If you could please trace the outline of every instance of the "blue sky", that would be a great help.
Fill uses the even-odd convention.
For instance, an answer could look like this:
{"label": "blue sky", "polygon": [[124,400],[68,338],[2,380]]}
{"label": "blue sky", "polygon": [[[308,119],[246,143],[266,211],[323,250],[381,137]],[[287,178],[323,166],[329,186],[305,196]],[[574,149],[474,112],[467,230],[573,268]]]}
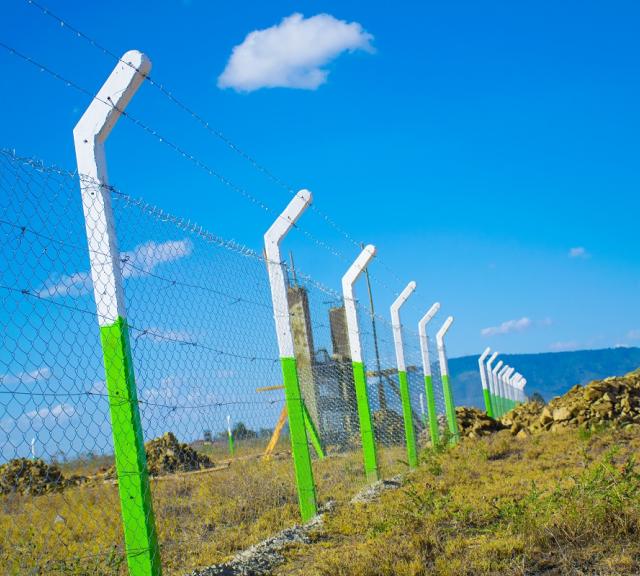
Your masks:
{"label": "blue sky", "polygon": [[[443,302],[443,313],[457,316],[448,347],[453,356],[480,352],[487,345],[509,353],[638,344],[640,319],[636,302],[640,284],[640,261],[636,246],[640,95],[637,28],[640,6],[635,2],[350,2],[156,2],[152,11],[145,2],[130,2],[116,10],[108,3],[47,1],[47,7],[119,55],[132,47],[146,52],[153,62],[152,75],[269,169],[294,187],[307,187],[315,193],[315,205],[354,238],[377,244],[381,260],[372,265],[378,309],[382,314],[407,281],[415,278],[419,287],[407,308],[406,323],[413,324],[435,299]],[[108,142],[110,179],[118,188],[259,250],[263,233],[274,218],[174,153],[164,145],[123,118]],[[266,88],[245,92],[216,86],[233,50],[250,32],[275,26],[297,11],[307,18],[323,13],[361,26],[374,50],[344,51],[322,67],[329,75],[316,89]],[[6,87],[0,93],[0,145],[71,169],[75,166],[71,131],[88,102],[86,97],[0,49],[0,64]],[[1,6],[0,39],[93,92],[109,73],[115,62],[22,0],[10,0]],[[277,211],[285,205],[289,194],[260,174],[152,88],[144,85],[130,105],[129,112],[205,162]],[[287,240],[299,267],[335,289],[356,247],[312,211],[300,224],[343,256],[338,258],[298,233]]]}

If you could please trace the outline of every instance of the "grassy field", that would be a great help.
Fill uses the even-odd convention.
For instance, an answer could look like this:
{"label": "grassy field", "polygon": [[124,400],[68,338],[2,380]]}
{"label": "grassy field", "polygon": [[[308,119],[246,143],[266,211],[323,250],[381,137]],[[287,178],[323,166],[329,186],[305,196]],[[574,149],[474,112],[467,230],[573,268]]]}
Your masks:
{"label": "grassy field", "polygon": [[[163,476],[151,480],[153,499],[159,533],[164,574],[183,574],[192,569],[224,561],[236,552],[300,521],[291,460],[285,442],[281,443],[272,459],[264,461],[260,456],[264,447],[260,442],[238,443],[236,455],[230,460],[224,444],[199,447],[216,463],[216,469]],[[0,497],[0,574],[15,575],[29,574],[100,575],[126,574],[117,487],[113,481],[95,480],[80,486],[41,496],[13,495]],[[343,506],[364,484],[360,451],[354,451],[313,462],[320,504],[333,500]],[[387,476],[406,470],[403,447],[383,449],[380,454],[382,469]],[[94,462],[67,463],[63,467],[66,474],[95,474],[97,466],[108,467],[111,463],[107,457]]]}
{"label": "grassy field", "polygon": [[640,448],[640,430],[634,425],[624,430],[605,430],[595,433],[582,430],[543,434],[518,440],[505,431],[480,440],[466,440],[447,453],[424,453],[420,468],[409,475],[403,488],[384,493],[376,502],[340,508],[328,515],[321,530],[316,533],[314,544],[293,546],[287,552],[287,562],[277,570],[277,575],[385,576],[558,575],[640,575],[640,475],[634,459]]}

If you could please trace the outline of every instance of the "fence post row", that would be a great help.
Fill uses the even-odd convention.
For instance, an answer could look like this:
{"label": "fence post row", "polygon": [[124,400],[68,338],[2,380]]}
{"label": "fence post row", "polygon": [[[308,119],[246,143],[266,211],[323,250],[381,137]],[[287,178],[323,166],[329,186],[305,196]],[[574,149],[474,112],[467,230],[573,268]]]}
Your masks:
{"label": "fence post row", "polygon": [[73,133],[88,243],[91,269],[109,401],[114,450],[128,567],[131,576],[160,576],[161,566],[138,403],[131,353],[117,239],[108,183],[104,143],[123,111],[150,71],[151,61],[139,51],[130,51],[124,54],[75,127]]}
{"label": "fence post row", "polygon": [[418,328],[422,360],[423,366],[425,389],[427,405],[429,428],[432,445],[435,448],[439,443],[439,426],[438,424],[432,373],[429,352],[429,347],[427,331],[427,325],[440,308],[440,303],[436,301],[418,323]]}
{"label": "fence post row", "polygon": [[294,197],[289,204],[264,235],[265,250],[274,314],[274,318],[284,383],[293,459],[301,516],[304,522],[317,515],[317,501],[307,434],[305,426],[303,402],[296,363],[287,294],[287,284],[280,252],[280,243],[301,215],[311,203],[312,195],[308,190],[301,190]]}
{"label": "fence post row", "polygon": [[492,348],[487,347],[484,351],[479,358],[478,362],[485,406],[486,412],[489,417],[493,417],[494,416],[492,404],[491,399],[491,394],[489,389],[488,380],[485,371],[485,365],[484,363],[486,358],[489,354]]}
{"label": "fence post row", "polygon": [[364,463],[366,480],[373,482],[379,480],[379,474],[375,441],[367,385],[366,371],[362,357],[360,333],[354,291],[354,284],[376,253],[376,248],[372,245],[367,245],[352,264],[342,279],[342,285],[349,344],[353,371]]}
{"label": "fence post row", "polygon": [[459,439],[459,435],[452,389],[449,377],[447,356],[444,341],[444,337],[454,320],[453,316],[449,316],[444,323],[436,335],[436,340],[438,352],[446,414],[448,425],[452,443],[456,443]]}
{"label": "fence post row", "polygon": [[411,468],[416,468],[418,461],[417,454],[415,433],[413,423],[413,416],[404,352],[402,334],[402,326],[399,312],[400,308],[406,301],[416,288],[416,284],[413,280],[405,288],[391,306],[390,309],[398,373],[398,379],[402,405],[407,451],[408,463]]}

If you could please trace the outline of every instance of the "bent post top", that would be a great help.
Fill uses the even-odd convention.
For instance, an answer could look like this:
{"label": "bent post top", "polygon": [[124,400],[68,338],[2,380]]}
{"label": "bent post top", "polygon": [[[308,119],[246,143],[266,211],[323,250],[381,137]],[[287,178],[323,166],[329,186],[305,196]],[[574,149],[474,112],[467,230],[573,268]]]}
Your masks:
{"label": "bent post top", "polygon": [[444,351],[444,336],[451,326],[454,320],[453,316],[449,316],[444,323],[436,335],[436,339],[437,347],[439,351]]}
{"label": "bent post top", "polygon": [[485,360],[489,354],[492,348],[487,347],[480,356],[478,360],[479,369],[481,378],[482,388],[487,390],[488,384],[485,372]]}
{"label": "bent post top", "polygon": [[265,252],[270,283],[272,287],[272,301],[280,356],[289,358],[294,357],[294,348],[289,317],[285,275],[281,260],[280,249],[280,243],[299,218],[312,202],[312,194],[307,190],[300,190],[292,199],[285,209],[266,232],[264,236]]}
{"label": "bent post top", "polygon": [[486,363],[486,372],[488,383],[489,389],[491,393],[495,395],[495,387],[493,386],[492,375],[492,365],[498,356],[500,352],[494,352]]}
{"label": "bent post top", "polygon": [[440,309],[440,303],[436,301],[421,319],[418,324],[418,328],[421,348],[421,352],[425,376],[431,376],[431,365],[429,357],[429,351],[428,338],[426,330],[426,326],[430,322]]}
{"label": "bent post top", "polygon": [[342,285],[347,325],[351,358],[352,362],[362,362],[362,355],[353,287],[355,282],[367,266],[376,253],[376,249],[374,245],[368,244],[361,252],[345,274],[342,279]]}
{"label": "bent post top", "polygon": [[147,56],[135,49],[125,53],[73,129],[74,143],[82,196],[91,264],[91,269],[99,326],[112,325],[119,318],[126,318],[126,313],[120,267],[120,258],[116,237],[111,204],[111,197],[108,187],[107,167],[104,144],[114,126],[150,71],[151,63]]}
{"label": "bent post top", "polygon": [[390,308],[395,349],[397,361],[397,367],[399,371],[405,371],[406,369],[403,345],[402,336],[402,328],[399,311],[402,305],[406,302],[409,297],[416,289],[416,281],[411,281],[400,294],[393,303]]}

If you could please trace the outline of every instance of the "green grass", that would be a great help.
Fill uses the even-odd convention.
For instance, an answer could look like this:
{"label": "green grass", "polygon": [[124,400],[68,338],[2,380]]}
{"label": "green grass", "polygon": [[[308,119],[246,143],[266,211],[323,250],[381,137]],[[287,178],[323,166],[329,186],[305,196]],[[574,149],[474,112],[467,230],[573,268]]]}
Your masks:
{"label": "green grass", "polygon": [[[273,458],[267,461],[261,458],[265,441],[237,442],[237,453],[231,460],[223,444],[198,447],[223,468],[192,473],[170,475],[150,480],[161,548],[164,575],[180,574],[226,560],[239,551],[299,521],[298,507],[291,460],[285,442],[280,443]],[[126,574],[117,485],[97,478],[84,485],[37,497],[17,494],[0,497],[0,574],[14,575],[33,574],[89,575],[93,576]],[[313,464],[320,504],[333,500],[342,507],[364,484],[361,455],[359,450],[333,456]],[[389,476],[405,469],[403,446],[381,450],[381,469]],[[109,458],[103,458],[90,462],[66,463],[63,468],[66,474],[95,474],[99,467],[109,467]]]}
{"label": "green grass", "polygon": [[587,434],[577,431],[541,435],[523,440],[512,438],[506,431],[481,440],[467,441],[444,453],[424,452],[421,467],[409,476],[403,488],[384,493],[377,502],[338,509],[327,516],[324,526],[315,536],[315,544],[294,546],[287,553],[287,562],[277,570],[277,574],[350,576],[467,575],[635,575],[640,573],[640,477],[635,460],[640,444],[640,432],[636,429],[602,430]]}

